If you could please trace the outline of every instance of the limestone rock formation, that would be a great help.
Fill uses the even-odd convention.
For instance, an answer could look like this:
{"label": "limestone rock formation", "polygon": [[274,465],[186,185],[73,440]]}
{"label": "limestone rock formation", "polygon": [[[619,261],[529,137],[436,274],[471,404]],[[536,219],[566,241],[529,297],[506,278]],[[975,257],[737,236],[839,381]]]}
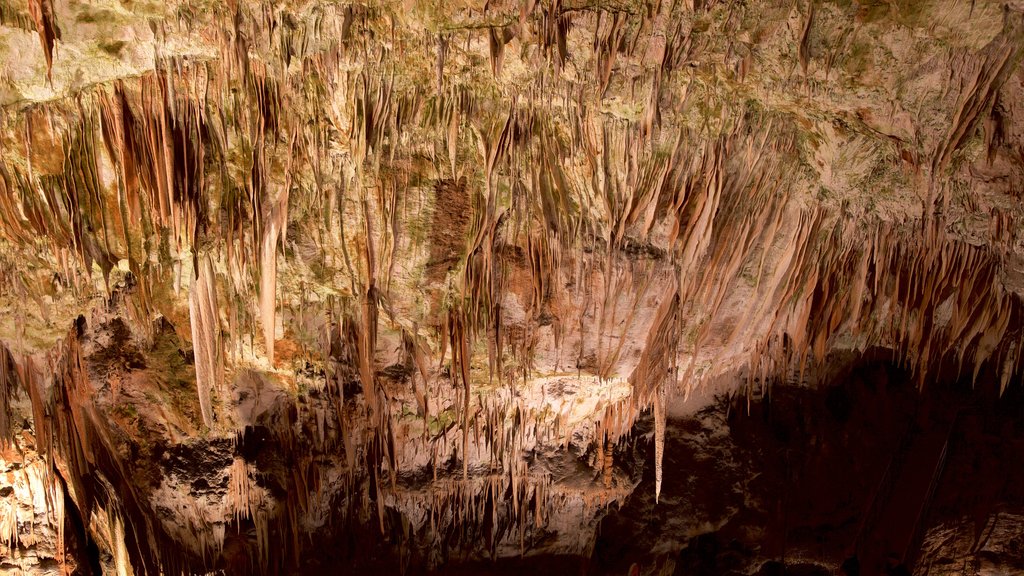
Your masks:
{"label": "limestone rock formation", "polygon": [[[328,567],[417,571],[501,558],[592,556],[599,521],[642,487],[645,462],[637,454],[652,413],[656,501],[686,473],[672,464],[671,423],[723,393],[747,411],[779,385],[818,386],[833,359],[884,351],[920,390],[941,379],[959,379],[994,397],[1020,386],[1024,366],[1024,5],[1020,1],[438,0],[353,3],[325,0],[2,0],[0,18],[0,568],[40,573],[322,573]],[[943,538],[940,525],[926,535],[922,547],[962,556],[971,544]]]}

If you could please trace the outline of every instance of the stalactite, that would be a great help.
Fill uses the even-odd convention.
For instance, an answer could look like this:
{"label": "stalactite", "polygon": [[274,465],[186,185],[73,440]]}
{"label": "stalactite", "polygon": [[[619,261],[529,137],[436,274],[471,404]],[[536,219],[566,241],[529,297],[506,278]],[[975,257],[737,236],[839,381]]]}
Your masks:
{"label": "stalactite", "polygon": [[814,0],[810,0],[807,4],[807,12],[801,32],[798,55],[804,77],[806,78],[808,74],[808,65],[811,57],[810,48],[810,37],[811,29],[814,23],[815,11],[815,4]]}
{"label": "stalactite", "polygon": [[1005,23],[1003,30],[974,61],[966,62],[962,65],[973,69],[968,73],[969,83],[963,86],[958,96],[956,109],[945,138],[936,149],[932,161],[933,177],[938,178],[946,167],[952,155],[975,130],[981,117],[982,112],[990,108],[999,89],[1024,56],[1024,42],[1024,23],[1018,18],[1009,17]]}
{"label": "stalactite", "polygon": [[50,0],[28,0],[29,11],[36,28],[46,60],[47,70],[47,77],[52,83],[52,69],[54,52],[56,41],[61,38],[61,32],[55,20],[53,6]]}
{"label": "stalactite", "polygon": [[597,92],[603,96],[607,91],[620,42],[625,31],[626,15],[618,12],[608,15],[610,22],[606,28],[601,26],[602,17],[606,15],[603,11],[598,17],[598,25],[596,33],[601,35],[595,39],[595,46],[597,69],[597,73],[599,80]]}
{"label": "stalactite", "polygon": [[663,461],[665,444],[666,424],[666,414],[664,385],[658,387],[653,402],[654,406],[655,432],[655,498],[657,503],[659,499],[662,486],[663,476]]}
{"label": "stalactite", "polygon": [[190,320],[195,360],[197,389],[204,424],[208,427],[212,427],[214,422],[211,400],[211,390],[221,390],[224,372],[223,363],[223,354],[220,335],[220,319],[213,264],[209,254],[202,254],[195,259],[195,277],[189,295]]}
{"label": "stalactite", "polygon": [[241,458],[235,458],[231,464],[226,504],[236,522],[243,519],[249,519],[253,517],[253,498],[250,484],[248,464]]}
{"label": "stalactite", "polygon": [[[614,451],[646,410],[654,408],[655,500],[674,472],[663,468],[669,397],[679,388],[692,393],[713,372],[744,368],[750,390],[803,375],[848,336],[856,348],[886,346],[924,382],[951,362],[980,384],[989,369],[1001,393],[1023,372],[1022,302],[1000,276],[1017,243],[1013,210],[991,206],[988,248],[971,247],[931,215],[909,222],[858,220],[805,191],[822,115],[838,126],[844,116],[766,99],[746,58],[736,79],[708,62],[708,35],[691,33],[716,7],[662,3],[654,11],[571,6],[561,2],[488,5],[486,30],[441,27],[432,35],[402,33],[405,16],[386,6],[321,6],[309,14],[288,6],[230,1],[226,7],[185,6],[179,18],[193,39],[215,38],[214,59],[174,55],[172,24],[153,22],[159,49],[153,71],[78,90],[73,104],[61,98],[10,112],[20,148],[0,159],[0,233],[14,255],[30,254],[83,302],[90,298],[93,263],[116,283],[104,296],[103,314],[129,316],[112,295],[122,289],[137,339],[157,317],[178,325],[183,302],[167,288],[189,272],[182,256],[195,255],[188,304],[200,413],[211,442],[218,438],[214,419],[237,417],[212,405],[227,373],[251,369],[260,343],[291,404],[286,415],[274,415],[268,441],[286,464],[285,498],[263,491],[260,463],[231,455],[223,512],[240,528],[252,525],[251,571],[273,573],[299,562],[320,490],[336,490],[352,520],[412,540],[490,549],[540,534],[569,497],[600,507],[619,495]],[[189,518],[196,543],[186,559],[152,516],[103,418],[104,395],[88,382],[72,334],[45,361],[7,352],[0,363],[0,440],[11,441],[11,405],[20,386],[28,395],[41,452],[68,469],[68,487],[82,508],[111,519],[119,556],[138,571],[174,573],[214,569],[228,523]],[[952,104],[949,126],[931,152],[933,193],[946,194],[947,177],[1021,57],[1019,25],[1010,22],[984,51],[952,59],[968,79]],[[589,442],[604,489],[577,495],[530,464],[545,448],[578,447]],[[570,403],[536,382],[575,370],[570,378],[583,392],[625,384],[622,395],[601,399],[581,424]],[[818,31],[813,1],[796,27],[796,55],[809,91],[819,81],[811,64]],[[50,69],[58,35],[49,0],[29,1]],[[26,310],[58,297],[25,272],[9,282]],[[20,350],[32,317],[21,313],[7,347]],[[12,540],[10,513],[0,513],[0,539]],[[595,73],[592,85],[571,78],[578,67]],[[480,56],[492,75],[466,75]],[[60,167],[50,171],[37,159],[52,152]],[[226,298],[227,325],[221,326],[219,300]],[[110,484],[110,495],[94,488],[100,477]],[[580,53],[577,36],[593,44]]]}
{"label": "stalactite", "polygon": [[135,573],[133,569],[125,543],[125,527],[122,519],[119,514],[108,512],[107,515],[111,523],[110,531],[113,537],[113,558],[115,573],[119,576],[129,576]]}
{"label": "stalactite", "polygon": [[277,247],[283,219],[286,212],[286,193],[285,202],[276,204],[264,229],[263,237],[260,245],[259,288],[259,312],[265,353],[270,364],[274,364],[274,356],[276,336],[277,278]]}
{"label": "stalactite", "polygon": [[18,388],[20,383],[17,379],[17,370],[16,365],[7,348],[3,347],[0,351],[0,451],[8,450],[14,438],[14,432],[11,419],[11,401],[16,398],[19,392]]}

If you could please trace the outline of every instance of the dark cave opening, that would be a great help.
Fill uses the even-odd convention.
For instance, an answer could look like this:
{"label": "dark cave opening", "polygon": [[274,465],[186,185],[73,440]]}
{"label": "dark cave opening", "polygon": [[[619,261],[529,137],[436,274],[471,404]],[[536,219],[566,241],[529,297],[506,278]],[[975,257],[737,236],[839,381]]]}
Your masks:
{"label": "dark cave opening", "polygon": [[64,493],[65,527],[65,540],[67,547],[66,554],[70,557],[78,559],[80,564],[76,573],[81,575],[92,574],[102,574],[101,552],[96,542],[89,533],[78,509],[65,489]]}
{"label": "dark cave opening", "polygon": [[[1024,468],[1016,456],[1024,445],[1024,396],[1013,386],[1001,398],[984,371],[976,384],[954,375],[918,391],[913,375],[891,363],[891,353],[871,351],[858,360],[839,365],[821,386],[773,385],[765,396],[721,398],[695,415],[669,422],[665,452],[665,479],[659,504],[654,503],[653,446],[648,447],[642,482],[619,510],[613,507],[602,523],[587,572],[603,574],[674,573],[678,575],[783,574],[927,574],[956,562],[968,562],[934,542],[934,533],[974,541],[974,552],[983,549],[986,526],[991,531],[994,516],[1024,511]],[[1024,556],[1006,553],[995,561],[1019,568]]]}

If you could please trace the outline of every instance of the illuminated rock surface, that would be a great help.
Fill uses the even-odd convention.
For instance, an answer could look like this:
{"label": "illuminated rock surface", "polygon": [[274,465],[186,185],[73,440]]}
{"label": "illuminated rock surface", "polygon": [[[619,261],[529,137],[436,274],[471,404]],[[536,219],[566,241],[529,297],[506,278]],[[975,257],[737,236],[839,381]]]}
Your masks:
{"label": "illuminated rock surface", "polygon": [[1024,6],[1021,2],[891,1],[436,2],[3,0],[0,20],[0,571],[86,574],[454,572],[828,574],[856,554],[865,575],[902,562],[922,574],[1011,573],[1024,567],[1020,469],[1024,342]]}

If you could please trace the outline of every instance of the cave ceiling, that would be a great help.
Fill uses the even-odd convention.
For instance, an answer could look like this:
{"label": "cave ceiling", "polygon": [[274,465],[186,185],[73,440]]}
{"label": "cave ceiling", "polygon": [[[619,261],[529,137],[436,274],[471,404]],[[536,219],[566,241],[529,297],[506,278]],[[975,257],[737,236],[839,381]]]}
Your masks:
{"label": "cave ceiling", "polygon": [[985,1],[468,0],[387,2],[208,0],[2,0],[0,18],[0,466],[16,499],[0,508],[0,556],[13,567],[58,573],[76,565],[69,533],[86,532],[113,573],[287,573],[334,533],[360,531],[355,546],[397,546],[415,563],[438,566],[452,549],[473,557],[587,553],[601,512],[631,494],[638,482],[615,456],[644,414],[654,414],[655,498],[678,471],[663,467],[666,420],[718,392],[760,397],[774,382],[814,386],[836,355],[885,349],[920,389],[949,376],[1001,395],[1024,375],[1024,3]]}

